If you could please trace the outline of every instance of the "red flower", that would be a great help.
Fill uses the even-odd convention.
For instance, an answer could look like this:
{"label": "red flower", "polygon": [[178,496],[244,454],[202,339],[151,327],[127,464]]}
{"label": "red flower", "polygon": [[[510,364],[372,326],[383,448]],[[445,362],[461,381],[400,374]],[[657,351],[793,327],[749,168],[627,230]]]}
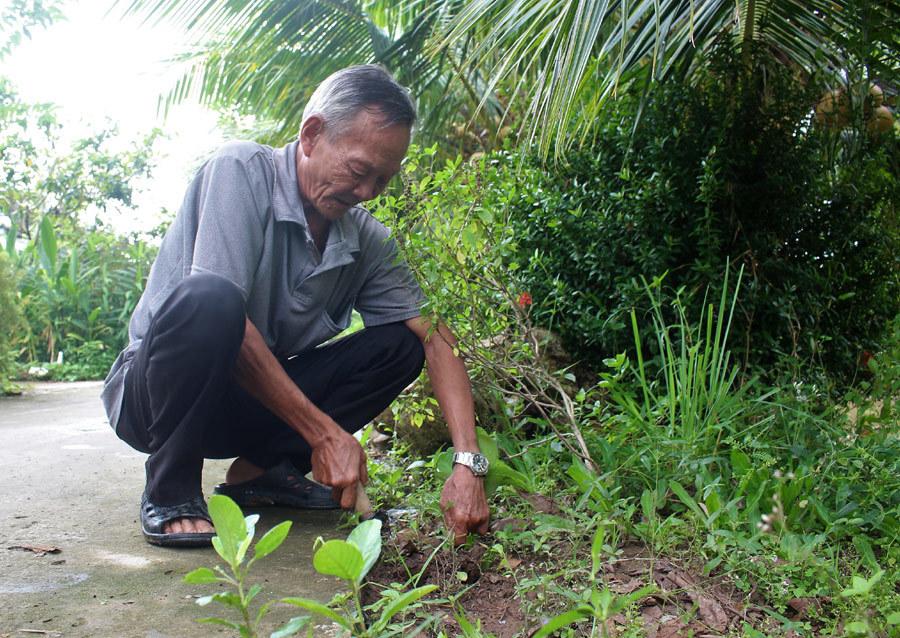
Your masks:
{"label": "red flower", "polygon": [[517,304],[518,304],[520,308],[525,308],[532,305],[533,301],[532,296],[527,292],[522,292],[519,296],[517,300]]}
{"label": "red flower", "polygon": [[861,355],[859,361],[860,367],[868,371],[870,362],[874,360],[874,356],[869,350],[864,350]]}

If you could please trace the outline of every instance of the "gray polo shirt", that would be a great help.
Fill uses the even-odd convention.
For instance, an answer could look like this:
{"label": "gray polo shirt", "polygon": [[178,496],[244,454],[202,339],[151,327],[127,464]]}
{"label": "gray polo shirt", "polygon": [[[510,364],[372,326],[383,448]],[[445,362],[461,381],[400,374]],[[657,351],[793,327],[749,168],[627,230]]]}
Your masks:
{"label": "gray polo shirt", "polygon": [[310,236],[299,193],[295,159],[298,145],[296,141],[280,149],[249,142],[231,143],[221,148],[197,173],[152,266],[145,290],[134,311],[129,326],[129,345],[119,354],[105,382],[102,397],[112,427],[118,427],[125,381],[132,359],[154,315],[176,285],[193,273],[212,273],[227,278],[239,287],[245,299],[247,314],[277,358],[282,359],[320,345],[349,326],[352,308],[357,308],[367,327],[402,321],[419,315],[425,298],[407,266],[398,259],[396,244],[385,227],[360,206],[350,209],[339,221],[332,222],[324,251],[321,255]]}

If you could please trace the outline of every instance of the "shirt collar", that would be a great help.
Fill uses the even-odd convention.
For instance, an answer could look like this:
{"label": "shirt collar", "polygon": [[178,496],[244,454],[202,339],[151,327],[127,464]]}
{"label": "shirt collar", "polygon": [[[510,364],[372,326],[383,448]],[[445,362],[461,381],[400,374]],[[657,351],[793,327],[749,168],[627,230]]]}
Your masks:
{"label": "shirt collar", "polygon": [[[308,227],[300,194],[296,168],[296,157],[300,140],[296,140],[274,151],[273,157],[275,172],[272,203],[274,219],[279,222],[291,222],[300,225],[308,236]],[[354,217],[349,210],[338,220],[332,223],[330,228],[323,260],[344,262],[348,256],[352,262],[351,254],[359,252],[359,231],[354,221]]]}

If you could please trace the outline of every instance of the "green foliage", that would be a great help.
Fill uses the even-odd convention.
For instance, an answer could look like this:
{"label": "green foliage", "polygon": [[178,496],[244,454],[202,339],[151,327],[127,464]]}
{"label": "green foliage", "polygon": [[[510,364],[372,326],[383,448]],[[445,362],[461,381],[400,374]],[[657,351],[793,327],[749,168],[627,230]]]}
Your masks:
{"label": "green foliage", "polygon": [[417,635],[423,628],[423,624],[408,634],[415,621],[395,621],[395,617],[418,606],[420,600],[436,589],[436,585],[426,585],[406,591],[395,589],[386,590],[378,600],[365,609],[379,615],[373,620],[365,613],[360,598],[360,590],[366,576],[381,553],[381,521],[373,519],[360,523],[345,540],[331,540],[321,543],[313,558],[313,566],[320,573],[341,578],[350,588],[350,596],[339,594],[327,606],[309,599],[292,597],[286,598],[281,601],[309,611],[333,621],[345,629],[355,638],[370,638],[399,635]]}
{"label": "green foliage", "polygon": [[605,638],[610,635],[609,618],[633,605],[656,590],[655,586],[645,586],[629,594],[617,595],[607,587],[597,587],[596,578],[604,545],[605,527],[600,525],[595,533],[591,550],[592,565],[590,581],[591,585],[582,592],[581,600],[575,607],[552,618],[534,634],[534,638],[543,638],[564,627],[587,620],[592,620],[594,624],[590,635],[600,635]]}
{"label": "green foliage", "polygon": [[884,570],[878,569],[868,578],[853,574],[851,585],[839,593],[841,597],[849,601],[849,608],[847,612],[848,621],[844,625],[845,636],[872,636],[893,635],[900,624],[900,608],[891,608],[889,598],[879,594],[877,587],[885,575]]}
{"label": "green foliage", "polygon": [[[197,604],[203,606],[215,602],[239,612],[241,618],[239,622],[217,617],[201,618],[198,622],[223,626],[238,631],[242,638],[254,638],[259,635],[259,625],[275,601],[271,601],[261,606],[255,614],[251,613],[251,605],[262,589],[258,583],[247,588],[247,579],[250,570],[256,561],[272,553],[283,543],[291,528],[291,521],[282,522],[271,529],[257,541],[252,558],[247,559],[247,553],[253,541],[258,515],[244,516],[237,504],[227,496],[213,495],[209,501],[209,511],[217,534],[213,539],[213,547],[226,564],[227,571],[218,565],[212,569],[204,567],[193,570],[184,577],[184,582],[191,584],[223,584],[234,590],[220,592],[196,599]],[[292,619],[288,624],[271,635],[282,638],[293,635],[307,625],[306,619]]]}
{"label": "green foliage", "polygon": [[460,158],[439,162],[436,147],[422,150],[412,148],[401,176],[404,189],[381,196],[373,205],[373,214],[392,228],[404,258],[414,272],[428,299],[423,310],[434,325],[440,321],[450,326],[457,338],[454,349],[466,362],[471,377],[486,405],[478,413],[487,430],[508,423],[530,407],[538,412],[546,425],[570,451],[589,462],[588,453],[575,418],[570,386],[573,376],[566,370],[556,368],[550,358],[548,340],[535,330],[530,317],[530,298],[518,282],[517,272],[523,265],[518,259],[517,239],[508,219],[510,206],[531,187],[516,182],[507,171],[509,167],[494,160],[482,160],[464,164]]}
{"label": "green foliage", "polygon": [[127,321],[137,302],[156,251],[144,238],[121,238],[106,227],[105,213],[133,205],[133,180],[150,175],[150,159],[156,131],[127,151],[112,151],[109,147],[116,130],[107,129],[63,147],[59,140],[63,129],[50,104],[33,105],[22,102],[10,84],[0,77],[0,196],[0,220],[6,221],[5,250],[18,270],[19,302],[27,329],[17,332],[14,348],[28,361],[54,362],[58,352],[64,351],[64,368],[54,371],[61,379],[102,378],[127,340]]}
{"label": "green foliage", "polygon": [[[647,305],[637,281],[640,275],[668,273],[666,283],[687,299],[713,287],[712,295],[719,295],[721,266],[727,261],[744,265],[746,274],[729,344],[745,362],[770,372],[780,359],[795,361],[795,369],[822,364],[843,382],[853,379],[862,350],[874,350],[888,322],[900,311],[898,187],[895,138],[875,142],[854,133],[855,144],[845,145],[831,131],[812,125],[810,105],[821,92],[814,81],[803,87],[786,69],[770,69],[761,77],[742,80],[738,59],[721,51],[694,86],[669,81],[642,100],[625,98],[605,108],[590,149],[568,156],[566,165],[545,172],[513,155],[497,158],[509,168],[497,172],[512,194],[509,217],[519,249],[515,261],[522,284],[534,296],[533,320],[561,334],[566,347],[598,370],[603,359],[623,349],[630,339],[630,313],[634,307],[640,327],[647,326]],[[635,114],[641,113],[640,124],[634,129]]]}
{"label": "green foliage", "polygon": [[8,0],[0,11],[0,60],[21,43],[23,38],[30,38],[32,28],[37,27],[45,27],[60,17],[59,0]]}
{"label": "green foliage", "polygon": [[15,272],[6,253],[0,252],[0,396],[8,390],[12,389],[9,380],[12,372],[13,356],[13,342],[21,324],[21,314],[19,308]]}
{"label": "green foliage", "polygon": [[[223,584],[232,589],[199,598],[196,603],[204,607],[214,601],[241,614],[239,622],[217,617],[201,618],[198,622],[224,626],[238,632],[242,638],[255,638],[259,636],[261,622],[275,602],[287,603],[334,621],[356,638],[372,638],[398,635],[412,627],[412,622],[398,621],[396,617],[417,607],[421,599],[436,589],[432,584],[409,590],[389,589],[374,603],[364,610],[360,600],[360,591],[366,576],[381,554],[381,521],[375,519],[363,522],[354,528],[346,540],[317,541],[318,547],[313,558],[313,566],[319,573],[340,578],[350,587],[350,594],[339,594],[327,605],[309,599],[293,597],[270,601],[260,606],[256,613],[251,613],[251,605],[262,589],[258,583],[248,587],[248,578],[251,567],[260,559],[272,554],[283,543],[291,528],[291,521],[285,521],[272,528],[256,542],[252,557],[248,559],[259,515],[244,516],[237,504],[225,495],[213,495],[209,501],[209,511],[217,534],[212,541],[214,549],[226,564],[227,570],[220,567],[195,569],[183,578],[189,584]],[[297,616],[270,634],[270,638],[287,638],[308,627],[310,637],[312,629],[309,616]],[[402,634],[412,636],[423,629],[423,624],[415,632]],[[373,621],[369,613],[378,613]]]}

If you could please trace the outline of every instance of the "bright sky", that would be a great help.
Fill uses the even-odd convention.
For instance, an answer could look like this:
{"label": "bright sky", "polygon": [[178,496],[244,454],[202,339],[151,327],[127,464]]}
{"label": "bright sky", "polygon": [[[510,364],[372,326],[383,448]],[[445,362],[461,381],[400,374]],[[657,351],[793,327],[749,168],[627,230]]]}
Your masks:
{"label": "bright sky", "polygon": [[112,221],[119,230],[148,230],[160,222],[160,209],[177,210],[186,185],[198,160],[222,142],[221,134],[216,128],[216,115],[195,103],[182,104],[170,111],[165,120],[157,111],[158,98],[169,91],[181,74],[175,65],[166,63],[166,59],[179,52],[185,41],[182,33],[169,24],[142,24],[138,19],[122,17],[124,1],[107,15],[114,0],[67,0],[62,9],[67,19],[53,24],[47,29],[36,29],[31,40],[27,40],[0,64],[0,73],[10,78],[25,102],[53,102],[59,106],[57,115],[74,137],[101,128],[108,119],[118,123],[123,141],[137,140],[157,125],[170,138],[157,143],[157,169],[140,197],[137,213],[125,212]]}

